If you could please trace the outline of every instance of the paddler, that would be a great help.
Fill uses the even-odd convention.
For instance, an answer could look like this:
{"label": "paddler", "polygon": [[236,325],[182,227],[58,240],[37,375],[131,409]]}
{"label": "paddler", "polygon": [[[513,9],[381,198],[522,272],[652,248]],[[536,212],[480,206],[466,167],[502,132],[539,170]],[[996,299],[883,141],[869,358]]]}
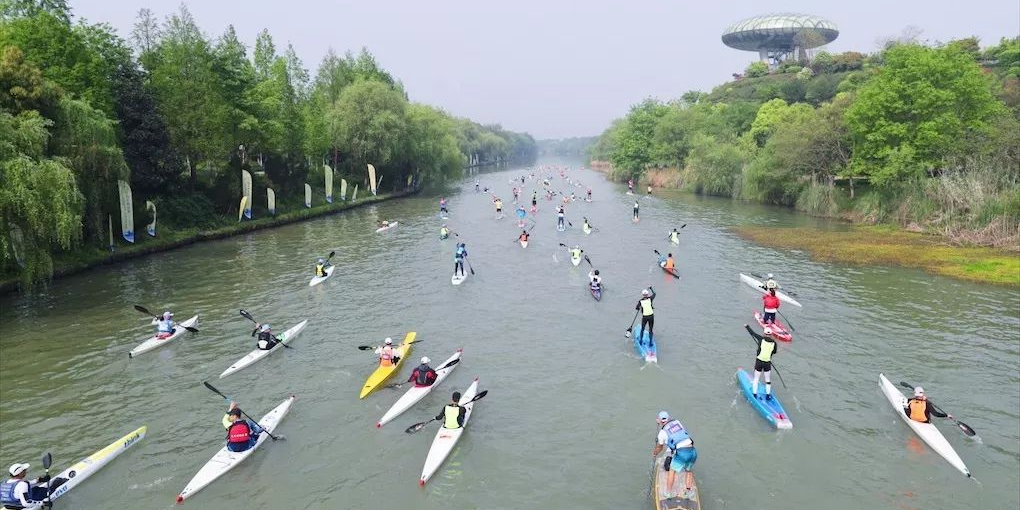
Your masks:
{"label": "paddler", "polygon": [[526,242],[527,242],[530,236],[526,230],[522,230],[522,232],[519,237],[519,241]]}
{"label": "paddler", "polygon": [[171,311],[167,310],[162,315],[157,324],[157,338],[162,339],[168,338],[173,335],[176,325],[172,318],[173,314]]}
{"label": "paddler", "polygon": [[[9,469],[10,479],[0,485],[0,502],[4,509],[18,509],[32,507],[41,504],[48,494],[48,488],[47,484],[50,480],[49,476],[45,475],[36,480],[34,484],[28,480],[27,475],[31,464],[23,463],[14,463]],[[52,502],[46,502],[43,506],[48,508],[52,507]]]}
{"label": "paddler", "polygon": [[258,334],[257,347],[260,350],[271,350],[279,341],[272,333],[270,324],[257,324],[256,330],[252,332],[252,336]]}
{"label": "paddler", "polygon": [[592,200],[592,189],[590,186],[587,190],[587,200],[590,201]]}
{"label": "paddler", "polygon": [[763,295],[763,307],[764,317],[763,321],[767,324],[774,324],[776,319],[776,314],[780,306],[780,300],[776,295],[775,289],[770,289],[767,294]]}
{"label": "paddler", "polygon": [[773,273],[768,273],[766,281],[762,287],[766,290],[778,290],[780,287],[774,278]]}
{"label": "paddler", "polygon": [[445,406],[441,412],[434,419],[443,421],[443,428],[450,429],[462,428],[466,414],[466,409],[458,404],[461,398],[461,392],[453,392],[451,402]]}
{"label": "paddler", "polygon": [[387,366],[392,366],[396,365],[400,358],[397,353],[397,352],[393,346],[393,342],[392,338],[387,337],[382,346],[376,348],[375,352],[379,357],[380,366],[386,367]]}
{"label": "paddler", "polygon": [[647,324],[649,334],[649,338],[653,338],[654,314],[653,301],[656,295],[652,287],[650,286],[646,289],[642,290],[641,294],[642,296],[635,308],[641,312],[641,323],[639,331],[638,339],[643,342],[643,333]]}
{"label": "paddler", "polygon": [[413,370],[407,382],[413,382],[415,387],[428,387],[435,383],[437,376],[437,372],[429,366],[430,360],[426,355],[420,359],[420,365]]}
{"label": "paddler", "polygon": [[455,268],[454,275],[456,276],[458,273],[458,268],[461,275],[464,276],[464,260],[468,255],[465,244],[463,243],[458,243],[455,254]]}
{"label": "paddler", "polygon": [[379,228],[389,227],[389,223],[388,220],[384,220],[379,223]]}
{"label": "paddler", "polygon": [[564,228],[564,208],[561,204],[557,209],[557,228]]}
{"label": "paddler", "polygon": [[697,458],[697,452],[689,433],[677,419],[671,418],[666,411],[661,411],[657,417],[657,422],[660,428],[656,439],[656,444],[653,450],[653,457],[657,457],[663,449],[668,448],[669,454],[662,468],[668,472],[667,481],[667,493],[674,498],[676,494],[675,488],[677,470],[683,471],[685,475],[685,487],[684,498],[691,498],[693,482],[693,466]]}
{"label": "paddler", "polygon": [[599,270],[593,269],[588,275],[590,282],[591,288],[594,290],[601,291],[602,287],[602,279],[600,275]]}
{"label": "paddler", "polygon": [[480,190],[480,184],[478,180],[476,178],[476,181],[474,185],[476,193],[477,192]]}
{"label": "paddler", "polygon": [[588,219],[585,216],[583,219],[583,229],[586,231],[591,231],[592,229]]}
{"label": "paddler", "polygon": [[675,261],[672,253],[668,253],[667,257],[663,260],[663,268],[671,272],[675,270]]}
{"label": "paddler", "polygon": [[675,227],[669,234],[669,240],[674,244],[679,244],[679,233],[678,231]]}
{"label": "paddler", "polygon": [[758,346],[755,361],[754,370],[754,374],[752,382],[752,392],[755,398],[758,398],[758,386],[760,377],[764,372],[765,388],[765,400],[772,400],[770,375],[771,369],[771,359],[777,352],[777,345],[773,337],[773,329],[767,325],[764,329],[764,336],[758,334],[745,324],[745,328],[751,336],[755,339]]}
{"label": "paddler", "polygon": [[647,195],[650,196],[652,195],[652,188],[650,184],[647,187]]}
{"label": "paddler", "polygon": [[569,251],[571,258],[578,259],[580,258],[583,251],[579,246],[580,245],[575,245],[573,248],[569,249]]}
{"label": "paddler", "polygon": [[913,398],[909,399],[904,407],[904,412],[911,420],[922,423],[930,423],[930,419],[931,415],[942,418],[955,419],[952,415],[941,411],[928,402],[922,387],[915,387]]}
{"label": "paddler", "polygon": [[446,215],[448,214],[447,205],[447,201],[445,197],[441,197],[440,202],[440,211],[442,215]]}
{"label": "paddler", "polygon": [[496,197],[493,201],[494,201],[496,212],[497,217],[502,216],[502,206],[503,202],[500,198]]}
{"label": "paddler", "polygon": [[535,211],[537,207],[537,190],[534,190],[533,193],[532,200],[531,198],[532,211]]}
{"label": "paddler", "polygon": [[259,437],[263,430],[258,424],[242,417],[242,412],[235,402],[231,402],[227,412],[222,419],[222,424],[227,431],[227,449],[232,452],[243,452],[255,446]]}
{"label": "paddler", "polygon": [[629,179],[628,182],[628,192],[632,194],[633,194],[633,189],[634,183],[633,179]]}
{"label": "paddler", "polygon": [[440,231],[440,238],[443,239],[447,239],[449,236],[450,232],[446,224],[443,224]]}
{"label": "paddler", "polygon": [[315,268],[315,273],[316,277],[322,278],[327,276],[326,270],[330,267],[327,263],[325,259],[321,258],[318,258]]}
{"label": "paddler", "polygon": [[633,212],[633,220],[635,221],[639,220],[639,202],[635,201],[634,204],[632,214]]}

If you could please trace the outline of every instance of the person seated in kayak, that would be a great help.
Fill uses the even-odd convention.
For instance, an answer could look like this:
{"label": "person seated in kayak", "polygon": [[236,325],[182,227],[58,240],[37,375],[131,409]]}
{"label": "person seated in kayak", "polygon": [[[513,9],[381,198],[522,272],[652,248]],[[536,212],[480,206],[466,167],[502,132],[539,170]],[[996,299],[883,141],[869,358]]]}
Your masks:
{"label": "person seated in kayak", "polygon": [[527,242],[530,236],[527,231],[522,231],[522,232],[519,237],[519,241],[526,242]]}
{"label": "person seated in kayak", "polygon": [[752,384],[752,394],[758,399],[758,391],[759,379],[764,372],[765,390],[765,400],[772,400],[770,375],[771,369],[771,359],[777,352],[778,348],[773,336],[773,331],[771,327],[766,326],[764,329],[764,336],[758,334],[745,324],[745,328],[748,332],[755,340],[758,345],[756,355],[754,369],[754,374]]}
{"label": "person seated in kayak", "polygon": [[393,339],[388,337],[384,340],[384,344],[376,349],[375,352],[379,357],[380,365],[384,367],[389,366],[395,366],[400,358],[396,350],[393,346]]}
{"label": "person seated in kayak", "polygon": [[661,411],[657,417],[657,422],[660,428],[656,438],[656,444],[653,450],[653,457],[657,457],[664,449],[669,449],[669,454],[662,468],[668,472],[666,486],[666,490],[669,497],[676,497],[677,493],[675,487],[677,469],[685,473],[685,489],[683,497],[688,499],[692,497],[693,475],[692,469],[697,457],[697,452],[690,434],[677,419],[673,418],[665,411]]}
{"label": "person seated in kayak", "polygon": [[633,212],[633,219],[635,220],[639,219],[639,204],[636,200],[634,203],[632,214]]}
{"label": "person seated in kayak", "polygon": [[592,228],[587,218],[585,216],[583,219],[583,229],[588,230],[592,230]]}
{"label": "person seated in kayak", "polygon": [[495,198],[494,202],[497,216],[502,214],[502,207],[503,201],[499,198]]}
{"label": "person seated in kayak", "polygon": [[415,387],[428,387],[435,383],[437,376],[437,372],[429,366],[430,360],[427,356],[420,358],[420,365],[413,370],[407,382],[413,382]]}
{"label": "person seated in kayak", "polygon": [[775,324],[776,314],[780,306],[780,301],[776,295],[776,289],[770,289],[767,294],[763,295],[763,308],[764,316],[763,321],[767,324]]}
{"label": "person seated in kayak", "polygon": [[451,402],[450,401],[434,419],[443,421],[443,428],[450,429],[462,428],[466,414],[466,409],[458,404],[462,394],[456,391],[453,392]]}
{"label": "person seated in kayak", "polygon": [[[27,475],[31,464],[23,463],[14,463],[9,469],[10,479],[0,485],[0,503],[6,509],[19,509],[39,505],[47,496],[49,491],[48,484],[50,477],[45,475],[37,479],[34,483],[28,480]],[[50,502],[43,506],[52,507]]]}
{"label": "person seated in kayak", "polygon": [[656,295],[652,287],[650,285],[647,289],[643,289],[641,293],[642,297],[634,309],[641,311],[641,323],[639,331],[638,339],[643,342],[643,335],[646,325],[649,333],[649,338],[653,338],[654,314],[653,301]]}
{"label": "person seated in kayak", "polygon": [[441,228],[440,235],[441,239],[445,239],[449,237],[450,232],[446,224],[443,224]]}
{"label": "person seated in kayak", "polygon": [[384,228],[389,226],[389,222],[386,220],[384,220],[379,223],[379,228]]}
{"label": "person seated in kayak", "polygon": [[914,421],[922,423],[930,423],[930,418],[933,414],[935,417],[954,419],[952,415],[941,411],[928,402],[922,387],[915,387],[913,398],[909,399],[903,409],[908,418]]}
{"label": "person seated in kayak", "polygon": [[575,259],[579,259],[580,258],[583,251],[579,246],[580,245],[575,245],[575,247],[571,249],[569,249],[569,251],[571,258]]}
{"label": "person seated in kayak", "polygon": [[663,259],[659,264],[665,269],[672,272],[675,268],[675,261],[672,253],[668,253],[667,257]]}
{"label": "person seated in kayak", "polygon": [[564,209],[562,205],[558,206],[557,213],[557,228],[563,228],[564,226]]}
{"label": "person seated in kayak", "polygon": [[252,336],[258,335],[257,342],[257,348],[260,350],[271,350],[280,341],[272,333],[270,324],[259,324],[252,333]]}
{"label": "person seated in kayak", "polygon": [[679,244],[679,233],[678,231],[675,227],[669,234],[669,240],[673,243],[675,244]]}
{"label": "person seated in kayak", "polygon": [[322,278],[327,276],[326,270],[332,265],[327,264],[326,260],[320,257],[317,261],[315,268],[315,273],[316,277]]}
{"label": "person seated in kayak", "polygon": [[762,286],[765,290],[778,290],[780,287],[774,278],[772,273],[767,273],[767,279]]}
{"label": "person seated in kayak", "polygon": [[599,273],[599,270],[595,269],[590,272],[588,276],[590,280],[590,285],[593,290],[601,291],[602,287],[602,279]]}
{"label": "person seated in kayak", "polygon": [[590,201],[592,198],[592,189],[589,187],[587,190],[587,199]]}
{"label": "person seated in kayak", "polygon": [[157,324],[157,332],[156,337],[160,339],[166,339],[173,335],[176,325],[172,318],[174,314],[170,311],[165,311]]}
{"label": "person seated in kayak", "polygon": [[443,213],[448,213],[447,208],[447,201],[445,197],[441,197],[440,202],[440,212]]}
{"label": "person seated in kayak", "polygon": [[465,244],[463,243],[459,243],[456,249],[455,256],[455,269],[454,273],[455,277],[458,273],[463,276],[464,274],[464,260],[468,255]]}
{"label": "person seated in kayak", "polygon": [[263,430],[258,424],[242,417],[242,411],[235,402],[231,402],[227,412],[222,419],[222,424],[227,432],[227,449],[232,452],[243,452],[255,446],[259,437]]}

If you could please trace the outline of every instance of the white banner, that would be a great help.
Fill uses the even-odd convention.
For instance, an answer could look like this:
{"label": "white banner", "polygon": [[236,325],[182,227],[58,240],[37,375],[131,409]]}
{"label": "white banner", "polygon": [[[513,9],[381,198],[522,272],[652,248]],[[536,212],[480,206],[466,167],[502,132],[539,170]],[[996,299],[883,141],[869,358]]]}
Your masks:
{"label": "white banner", "polygon": [[372,164],[368,164],[369,181],[371,193],[375,195],[377,190],[376,177],[376,172],[375,168]]}
{"label": "white banner", "polygon": [[130,186],[126,181],[118,180],[118,184],[120,199],[121,229],[122,235],[127,242],[134,243],[135,240],[133,228],[134,228],[132,202],[132,194]]}
{"label": "white banner", "polygon": [[146,201],[146,210],[151,211],[152,215],[152,221],[147,225],[146,229],[149,236],[154,237],[156,236],[156,216],[157,218],[156,209],[154,203],[150,201]]}
{"label": "white banner", "polygon": [[276,199],[274,190],[270,188],[267,188],[267,207],[271,215],[275,215],[276,211]]}
{"label": "white banner", "polygon": [[240,200],[238,214],[238,222],[242,221],[242,219],[245,215],[245,212],[251,210],[248,206],[248,196],[242,196]]}
{"label": "white banner", "polygon": [[327,165],[323,165],[324,170],[325,184],[325,189],[326,199],[327,203],[333,203],[333,172],[331,167]]}
{"label": "white banner", "polygon": [[341,200],[345,200],[346,202],[348,184],[346,180],[342,178],[341,181],[341,190],[340,192],[341,196]]}
{"label": "white banner", "polygon": [[307,182],[305,185],[305,204],[306,208],[310,208],[311,206],[312,197],[312,193],[310,185]]}
{"label": "white banner", "polygon": [[246,198],[245,205],[243,212],[245,218],[250,219],[252,218],[252,214],[251,207],[253,203],[252,184],[252,176],[248,171],[242,170],[242,195]]}
{"label": "white banner", "polygon": [[357,200],[356,199],[358,189],[358,185],[356,184],[353,191],[352,198],[352,202]]}

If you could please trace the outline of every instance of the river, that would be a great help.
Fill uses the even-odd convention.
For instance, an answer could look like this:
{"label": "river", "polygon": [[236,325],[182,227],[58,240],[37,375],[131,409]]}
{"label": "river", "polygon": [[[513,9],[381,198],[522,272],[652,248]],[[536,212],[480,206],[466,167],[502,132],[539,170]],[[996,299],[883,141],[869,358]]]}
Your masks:
{"label": "river", "polygon": [[[664,408],[683,421],[695,440],[700,454],[695,469],[706,509],[1011,509],[1020,506],[1020,293],[1012,289],[962,282],[907,269],[814,263],[803,253],[757,247],[728,232],[730,226],[748,224],[842,226],[782,209],[664,191],[641,201],[641,223],[630,222],[631,199],[622,187],[589,170],[569,174],[594,188],[594,202],[567,206],[573,229],[556,233],[553,203],[541,199],[529,248],[518,246],[508,177],[522,173],[515,169],[478,175],[504,197],[507,219],[495,220],[488,196],[474,192],[472,176],[450,198],[450,226],[467,245],[475,275],[458,288],[451,285],[454,239],[440,241],[435,195],[395,200],[293,225],[201,244],[97,269],[56,281],[44,293],[0,297],[0,465],[29,461],[38,475],[40,454],[50,451],[59,470],[145,423],[148,437],[56,503],[61,510],[96,508],[170,509],[178,492],[222,444],[224,401],[201,385],[207,379],[259,417],[292,393],[298,398],[277,431],[287,439],[266,444],[247,461],[184,503],[191,508],[428,509],[650,509],[649,478],[656,413]],[[781,344],[775,360],[788,388],[775,384],[794,422],[793,430],[776,432],[740,396],[733,372],[751,366],[755,347],[743,328],[761,299],[738,280],[738,272],[769,272],[797,293],[803,309],[782,308],[796,328],[794,342]],[[385,388],[359,401],[357,392],[374,366],[373,355],[355,347],[401,337],[415,330],[420,341],[411,358],[429,355],[436,364],[463,346],[463,360],[437,391],[382,430],[373,425],[402,392]],[[933,400],[978,431],[979,439],[968,438],[944,419],[937,424],[974,474],[970,481],[925,446],[896,415],[878,388],[878,373],[925,386]],[[409,436],[402,429],[437,414],[453,390],[464,390],[476,375],[489,395],[478,403],[461,443],[424,490],[416,484],[436,426]],[[306,318],[310,324],[288,349],[221,381],[217,375],[252,348],[251,323],[239,316],[241,307],[280,331]],[[131,305],[174,309],[179,320],[200,313],[200,332],[130,360],[127,354],[152,328]],[[655,331],[660,344],[659,364],[643,366],[624,335],[643,285],[658,291]],[[580,243],[605,278],[606,293],[599,303],[586,290],[586,263],[575,269],[559,242]],[[669,250],[665,232],[686,223],[676,255],[683,280],[675,282],[656,267],[653,249]],[[309,289],[312,260],[335,249],[338,272],[330,281]],[[384,219],[399,221],[399,227],[377,235],[373,225]],[[583,215],[600,231],[585,237],[579,229]],[[569,190],[558,177],[553,187]]]}

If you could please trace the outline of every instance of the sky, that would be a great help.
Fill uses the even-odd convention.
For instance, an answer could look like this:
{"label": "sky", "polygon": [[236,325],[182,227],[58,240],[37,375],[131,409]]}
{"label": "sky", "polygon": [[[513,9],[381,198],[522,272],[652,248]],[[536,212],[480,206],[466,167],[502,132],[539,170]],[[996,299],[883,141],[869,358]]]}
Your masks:
{"label": "sky", "polygon": [[[340,53],[367,47],[385,69],[403,82],[410,98],[483,123],[498,123],[513,131],[527,131],[538,139],[596,135],[646,97],[670,100],[689,90],[710,90],[744,69],[757,55],[725,47],[720,38],[726,28],[741,19],[774,12],[814,14],[838,25],[840,37],[824,49],[834,53],[851,50],[869,53],[878,49],[881,41],[901,35],[909,26],[920,30],[920,39],[933,42],[978,35],[984,47],[1020,33],[1020,0],[925,1],[911,0],[856,0],[849,2],[821,2],[806,0],[695,2],[680,0],[529,0],[497,1],[475,0],[402,1],[388,0],[208,0],[184,2],[206,35],[215,39],[232,23],[242,41],[252,48],[258,31],[269,29],[279,50],[291,42],[312,74],[330,47]],[[180,0],[69,0],[75,16],[93,23],[107,22],[128,39],[139,9],[150,8],[161,20],[181,6]]]}

